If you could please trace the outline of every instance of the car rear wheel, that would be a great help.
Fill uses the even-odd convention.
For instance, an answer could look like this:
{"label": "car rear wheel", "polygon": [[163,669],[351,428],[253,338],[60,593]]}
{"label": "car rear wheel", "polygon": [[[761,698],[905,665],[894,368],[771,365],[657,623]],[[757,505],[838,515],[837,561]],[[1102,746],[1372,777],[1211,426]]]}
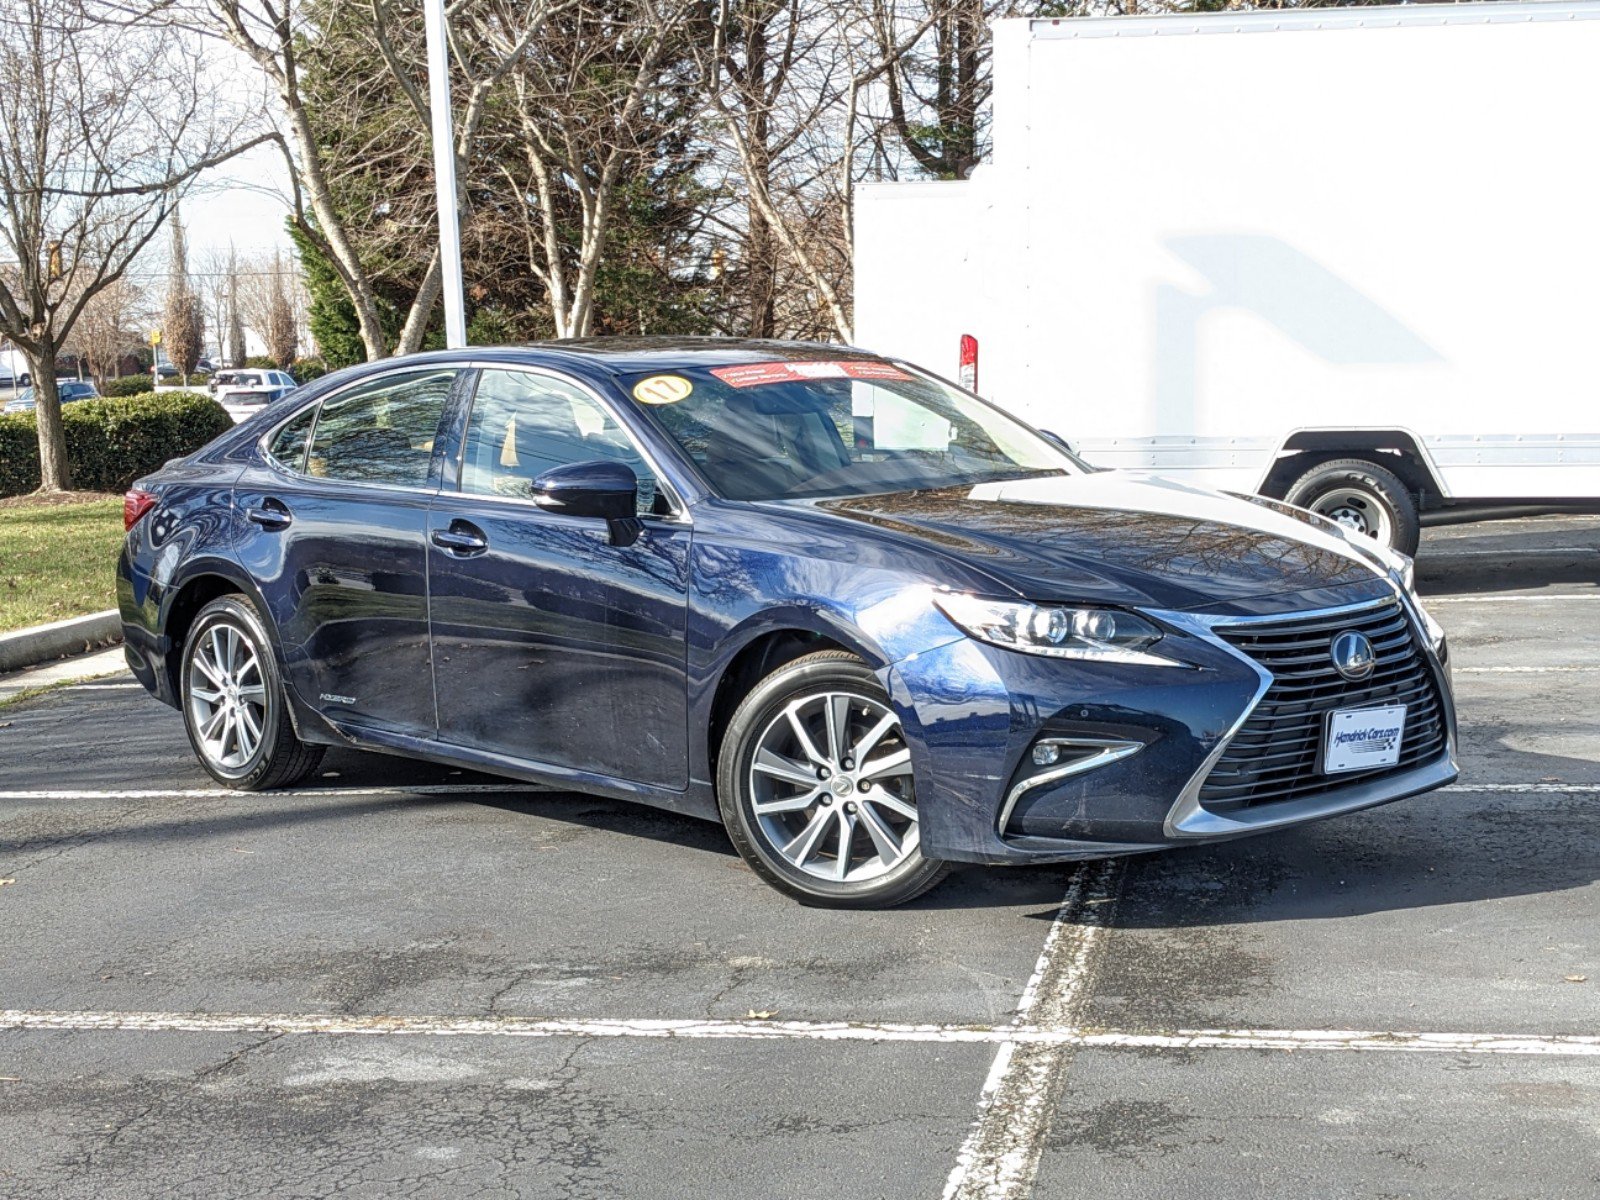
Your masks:
{"label": "car rear wheel", "polygon": [[794,660],[763,680],[734,712],[723,740],[718,769],[718,797],[723,819],[737,850],[764,881],[807,904],[843,908],[879,908],[907,902],[940,882],[948,865],[923,854],[911,756],[899,719],[875,675],[856,657],[843,651],[823,651]]}
{"label": "car rear wheel", "polygon": [[260,790],[293,785],[310,775],[321,762],[325,747],[300,742],[289,718],[274,655],[259,615],[243,596],[220,597],[200,611],[186,638],[180,667],[184,718],[189,738],[201,765],[221,784],[243,790]]}

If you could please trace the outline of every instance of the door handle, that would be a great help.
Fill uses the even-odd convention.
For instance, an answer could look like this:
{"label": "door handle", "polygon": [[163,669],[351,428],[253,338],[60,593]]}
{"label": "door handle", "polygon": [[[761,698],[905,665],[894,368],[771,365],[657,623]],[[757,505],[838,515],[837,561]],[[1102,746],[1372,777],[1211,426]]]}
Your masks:
{"label": "door handle", "polygon": [[488,540],[482,531],[468,522],[456,520],[446,529],[437,529],[431,532],[430,539],[434,544],[449,553],[464,557],[468,557],[483,553],[488,547]]}
{"label": "door handle", "polygon": [[281,501],[271,498],[266,498],[257,506],[245,508],[245,515],[247,520],[257,524],[268,530],[280,530],[289,526],[292,522],[292,515],[287,507]]}

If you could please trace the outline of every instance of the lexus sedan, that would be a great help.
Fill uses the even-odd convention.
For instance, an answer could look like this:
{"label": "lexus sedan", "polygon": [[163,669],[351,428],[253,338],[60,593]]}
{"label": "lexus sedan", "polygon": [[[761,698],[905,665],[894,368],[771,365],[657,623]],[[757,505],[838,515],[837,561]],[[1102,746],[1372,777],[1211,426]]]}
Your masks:
{"label": "lexus sedan", "polygon": [[308,385],[129,491],[117,586],[130,667],[150,693],[180,710],[199,761],[221,784],[249,790],[288,786],[309,776],[329,744],[379,751],[636,801],[720,822],[755,873],[803,902],[860,908],[904,902],[936,884],[950,863],[1037,864],[1153,850],[1274,830],[1418,794],[1456,779],[1455,728],[1445,637],[1415,597],[1408,560],[1304,511],[1126,472],[1096,471],[1018,420],[914,366],[853,350],[796,343],[651,339],[437,352],[351,368]]}

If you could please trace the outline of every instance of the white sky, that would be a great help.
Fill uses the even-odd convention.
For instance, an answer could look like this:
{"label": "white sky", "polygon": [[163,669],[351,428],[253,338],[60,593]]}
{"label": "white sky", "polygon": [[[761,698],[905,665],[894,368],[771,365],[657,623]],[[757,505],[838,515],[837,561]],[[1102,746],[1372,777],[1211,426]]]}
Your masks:
{"label": "white sky", "polygon": [[286,166],[279,151],[273,146],[260,146],[205,175],[181,207],[188,237],[192,267],[202,252],[211,249],[226,251],[230,242],[242,257],[269,255],[275,250],[288,251],[292,248],[283,226],[289,210]]}

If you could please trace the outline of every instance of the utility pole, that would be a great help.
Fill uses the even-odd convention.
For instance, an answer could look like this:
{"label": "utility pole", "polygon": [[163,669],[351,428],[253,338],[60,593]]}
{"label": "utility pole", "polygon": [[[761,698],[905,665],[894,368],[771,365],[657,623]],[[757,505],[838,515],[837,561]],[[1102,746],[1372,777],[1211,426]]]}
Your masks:
{"label": "utility pole", "polygon": [[445,0],[424,0],[431,116],[432,142],[438,216],[446,339],[447,347],[454,349],[466,347],[466,337],[452,113],[448,72],[449,68]]}

